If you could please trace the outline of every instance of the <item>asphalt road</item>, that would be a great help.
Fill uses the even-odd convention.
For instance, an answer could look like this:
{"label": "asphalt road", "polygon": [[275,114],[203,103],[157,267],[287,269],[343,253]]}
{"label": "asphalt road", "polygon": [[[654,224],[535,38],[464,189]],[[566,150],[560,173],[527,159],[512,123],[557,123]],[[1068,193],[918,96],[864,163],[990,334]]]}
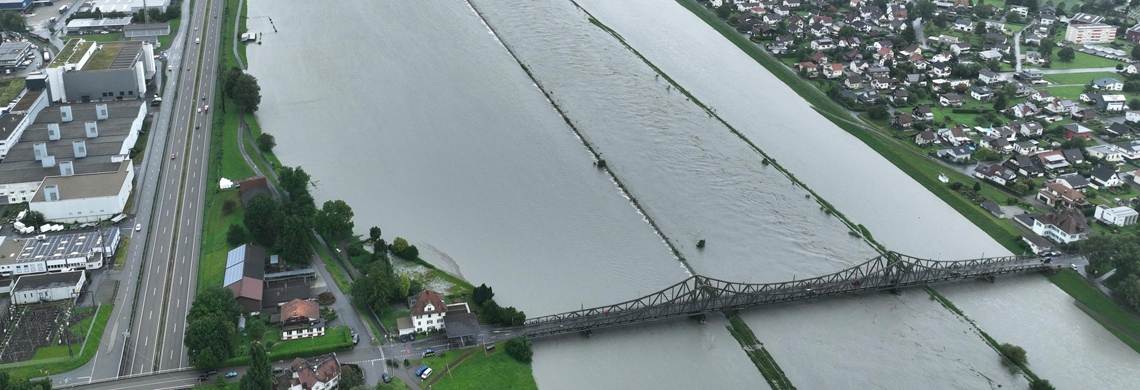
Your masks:
{"label": "asphalt road", "polygon": [[[181,44],[185,49],[178,70],[177,96],[171,115],[166,150],[157,157],[165,161],[163,169],[158,175],[158,192],[154,202],[149,229],[153,233],[146,245],[145,258],[134,321],[123,360],[128,363],[122,374],[127,375],[174,369],[190,365],[182,341],[186,313],[194,292],[201,230],[202,205],[204,198],[208,135],[211,124],[206,113],[197,111],[212,102],[200,100],[197,96],[212,96],[215,78],[220,22],[208,14],[207,5],[213,5],[212,13],[220,12],[221,4],[217,0],[196,2],[189,23],[184,26],[189,37]],[[201,44],[193,43],[195,39],[201,39]]]}

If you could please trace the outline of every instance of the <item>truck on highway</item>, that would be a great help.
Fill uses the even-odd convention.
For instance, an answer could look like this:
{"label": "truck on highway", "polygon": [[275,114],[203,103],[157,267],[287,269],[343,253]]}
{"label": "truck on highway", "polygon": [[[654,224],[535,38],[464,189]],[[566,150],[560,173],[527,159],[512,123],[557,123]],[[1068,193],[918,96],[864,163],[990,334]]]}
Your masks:
{"label": "truck on highway", "polygon": [[59,13],[62,14],[66,13],[70,8],[70,5],[64,5],[59,8]]}

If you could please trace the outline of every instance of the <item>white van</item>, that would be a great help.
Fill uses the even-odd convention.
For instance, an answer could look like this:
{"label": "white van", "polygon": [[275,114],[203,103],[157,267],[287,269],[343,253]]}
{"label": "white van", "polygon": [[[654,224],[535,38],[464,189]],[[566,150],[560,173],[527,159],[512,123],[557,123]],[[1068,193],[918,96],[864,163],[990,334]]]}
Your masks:
{"label": "white van", "polygon": [[196,38],[195,41],[196,44],[200,44],[200,38]]}
{"label": "white van", "polygon": [[420,378],[426,380],[432,373],[433,372],[431,368],[427,368],[423,373]]}

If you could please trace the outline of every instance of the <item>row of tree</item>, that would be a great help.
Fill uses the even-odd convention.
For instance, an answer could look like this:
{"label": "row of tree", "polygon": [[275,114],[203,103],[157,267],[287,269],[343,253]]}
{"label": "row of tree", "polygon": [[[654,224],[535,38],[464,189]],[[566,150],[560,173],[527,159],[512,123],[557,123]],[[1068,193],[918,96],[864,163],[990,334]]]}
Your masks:
{"label": "row of tree", "polygon": [[218,367],[221,363],[234,355],[234,349],[233,340],[238,321],[242,311],[230,290],[217,284],[203,288],[196,296],[187,315],[184,342],[191,360],[195,367],[204,368],[211,368]]}
{"label": "row of tree", "polygon": [[1133,309],[1140,310],[1140,232],[1118,234],[1094,234],[1085,240],[1080,242],[1080,251],[1089,259],[1091,269],[1105,271],[1111,269],[1116,269],[1116,274],[1105,282],[1120,299]]}
{"label": "row of tree", "polygon": [[161,11],[157,8],[153,7],[146,9],[146,18],[144,19],[142,10],[135,12],[132,16],[132,23],[162,23],[170,20],[179,18],[181,15],[181,0],[173,0],[167,7],[165,11]]}
{"label": "row of tree", "polygon": [[7,371],[0,371],[0,390],[52,390],[52,382],[50,378],[45,378],[34,381],[30,381],[25,378],[11,376]]}

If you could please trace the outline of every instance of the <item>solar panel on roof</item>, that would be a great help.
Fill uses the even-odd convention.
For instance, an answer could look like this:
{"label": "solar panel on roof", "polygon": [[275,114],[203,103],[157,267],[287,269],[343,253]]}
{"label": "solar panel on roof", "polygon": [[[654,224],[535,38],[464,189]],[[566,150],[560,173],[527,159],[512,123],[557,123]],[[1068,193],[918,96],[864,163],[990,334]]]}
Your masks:
{"label": "solar panel on roof", "polygon": [[232,250],[228,253],[227,258],[226,267],[227,269],[235,265],[243,263],[245,258],[246,244]]}
{"label": "solar panel on roof", "polygon": [[231,267],[226,269],[225,273],[223,286],[228,286],[241,280],[243,276],[243,266],[239,264],[238,266]]}

